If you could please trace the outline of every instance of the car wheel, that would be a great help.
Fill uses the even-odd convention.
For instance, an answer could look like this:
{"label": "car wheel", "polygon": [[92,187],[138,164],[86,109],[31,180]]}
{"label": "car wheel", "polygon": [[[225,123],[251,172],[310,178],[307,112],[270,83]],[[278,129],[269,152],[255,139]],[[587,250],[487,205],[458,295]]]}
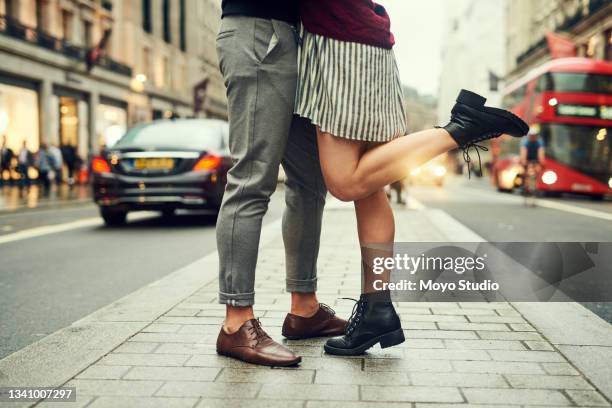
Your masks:
{"label": "car wheel", "polygon": [[127,211],[122,210],[102,209],[101,208],[100,213],[104,221],[107,226],[119,226],[125,224],[127,215]]}

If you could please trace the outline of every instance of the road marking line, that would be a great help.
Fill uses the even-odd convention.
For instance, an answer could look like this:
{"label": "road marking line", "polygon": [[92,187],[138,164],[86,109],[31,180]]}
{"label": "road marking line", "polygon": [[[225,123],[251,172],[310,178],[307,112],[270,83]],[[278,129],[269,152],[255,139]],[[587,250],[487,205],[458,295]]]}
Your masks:
{"label": "road marking line", "polygon": [[612,221],[612,214],[607,213],[600,211],[581,207],[563,203],[555,202],[554,201],[538,199],[536,203],[537,206],[549,208],[573,213],[586,216],[603,219],[608,221]]}
{"label": "road marking line", "polygon": [[[42,236],[80,228],[103,225],[103,220],[99,217],[93,217],[55,225],[43,226],[29,229],[5,235],[0,237],[0,244]],[[128,221],[135,221],[150,217],[151,213],[143,213],[141,214],[136,214],[130,215]]]}
{"label": "road marking line", "polygon": [[[545,207],[551,209],[568,212],[580,215],[603,219],[608,221],[612,221],[612,214],[597,210],[590,209],[570,204],[543,199],[538,198],[536,201],[536,206]],[[488,192],[484,190],[480,190],[472,187],[461,187],[465,189],[480,193],[483,196],[494,194],[493,191]],[[510,196],[504,197],[509,201],[520,202],[524,201],[520,198],[522,197],[508,195]]]}
{"label": "road marking line", "polygon": [[418,200],[411,196],[408,196],[407,201],[406,199],[407,205],[407,207],[412,210],[422,210],[426,208],[424,204],[423,204]]}

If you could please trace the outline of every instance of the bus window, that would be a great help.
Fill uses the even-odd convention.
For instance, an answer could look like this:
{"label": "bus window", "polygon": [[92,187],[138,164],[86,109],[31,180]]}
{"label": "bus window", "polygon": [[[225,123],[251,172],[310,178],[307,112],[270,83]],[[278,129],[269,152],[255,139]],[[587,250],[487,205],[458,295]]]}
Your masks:
{"label": "bus window", "polygon": [[551,85],[550,83],[551,79],[549,73],[546,73],[538,78],[538,80],[536,84],[535,93],[540,93],[551,89]]}
{"label": "bus window", "polygon": [[511,109],[515,107],[519,104],[523,102],[527,92],[527,88],[528,84],[526,84],[509,93],[505,95],[502,100],[503,107],[507,109]]}
{"label": "bus window", "polygon": [[541,129],[541,135],[545,145],[546,156],[554,160],[588,175],[607,184],[610,176],[612,157],[612,140],[609,136],[612,128],[599,127],[593,126],[550,124],[542,124]]}
{"label": "bus window", "polygon": [[560,72],[547,73],[539,78],[537,89],[539,92],[544,91],[574,92],[585,92],[607,94],[612,94],[612,76],[601,74],[578,73]]}

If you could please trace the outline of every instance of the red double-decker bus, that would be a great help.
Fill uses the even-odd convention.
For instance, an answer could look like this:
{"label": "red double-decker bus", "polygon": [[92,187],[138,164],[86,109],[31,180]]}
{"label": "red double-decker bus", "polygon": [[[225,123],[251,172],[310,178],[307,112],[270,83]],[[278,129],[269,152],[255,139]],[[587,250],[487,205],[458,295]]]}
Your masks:
{"label": "red double-decker bus", "polygon": [[[544,142],[546,161],[545,167],[538,178],[538,189],[545,192],[558,193],[568,192],[586,194],[599,198],[612,192],[612,62],[583,58],[565,58],[549,61],[509,86],[504,93],[503,105],[521,117],[537,131]],[[513,190],[522,171],[519,161],[519,140],[504,136],[492,143],[493,163],[493,183],[501,190]]]}

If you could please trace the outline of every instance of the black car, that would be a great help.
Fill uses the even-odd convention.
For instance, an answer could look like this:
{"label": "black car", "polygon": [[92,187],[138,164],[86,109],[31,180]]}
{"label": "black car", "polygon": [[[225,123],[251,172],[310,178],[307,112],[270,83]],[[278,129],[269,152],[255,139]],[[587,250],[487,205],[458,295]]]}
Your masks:
{"label": "black car", "polygon": [[124,224],[128,211],[147,210],[161,211],[165,215],[172,215],[177,208],[196,209],[213,209],[218,211],[227,179],[227,172],[231,166],[231,160],[228,148],[228,125],[226,121],[207,119],[179,119],[177,120],[161,120],[137,126],[131,129],[113,146],[105,149],[100,155],[92,160],[91,169],[93,176],[93,196],[100,209],[100,213],[107,225],[115,225]]}

